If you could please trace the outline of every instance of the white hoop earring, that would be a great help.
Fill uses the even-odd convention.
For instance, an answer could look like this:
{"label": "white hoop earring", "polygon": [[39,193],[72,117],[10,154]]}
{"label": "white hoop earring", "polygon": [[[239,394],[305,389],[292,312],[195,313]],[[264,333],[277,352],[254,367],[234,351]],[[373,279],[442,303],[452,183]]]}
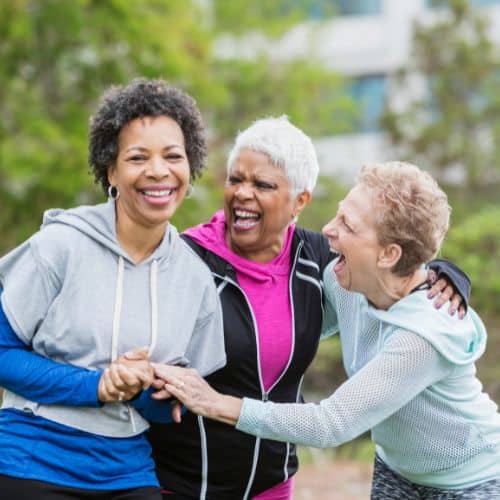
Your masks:
{"label": "white hoop earring", "polygon": [[120,194],[116,186],[110,185],[108,188],[108,196],[115,201],[119,198]]}
{"label": "white hoop earring", "polygon": [[189,184],[186,192],[185,197],[187,199],[191,198],[193,195],[195,190],[193,185],[191,184]]}

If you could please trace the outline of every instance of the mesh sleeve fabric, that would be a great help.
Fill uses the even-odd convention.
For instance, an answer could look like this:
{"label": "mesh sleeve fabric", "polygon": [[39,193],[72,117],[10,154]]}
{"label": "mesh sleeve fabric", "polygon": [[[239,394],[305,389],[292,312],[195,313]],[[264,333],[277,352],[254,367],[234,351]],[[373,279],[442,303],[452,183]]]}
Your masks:
{"label": "mesh sleeve fabric", "polygon": [[453,367],[425,339],[411,332],[398,331],[385,344],[382,351],[335,391],[330,397],[318,403],[298,404],[283,404],[257,401],[245,398],[237,425],[237,429],[263,438],[290,442],[322,448],[337,446],[358,436],[384,420],[403,406],[427,387],[449,374]]}
{"label": "mesh sleeve fabric", "polygon": [[325,301],[321,332],[321,340],[325,339],[338,332],[338,326],[337,309],[335,295],[333,291],[332,283],[335,278],[333,272],[333,261],[325,269],[323,274],[324,292],[324,297]]}

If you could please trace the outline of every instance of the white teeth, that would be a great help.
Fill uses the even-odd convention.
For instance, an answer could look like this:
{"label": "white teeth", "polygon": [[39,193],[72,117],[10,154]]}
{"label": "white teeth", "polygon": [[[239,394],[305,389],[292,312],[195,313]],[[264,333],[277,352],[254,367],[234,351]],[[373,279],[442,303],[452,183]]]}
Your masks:
{"label": "white teeth", "polygon": [[169,189],[171,190],[156,190],[152,191],[144,190],[143,192],[146,196],[155,197],[161,197],[166,196],[171,194],[173,190]]}
{"label": "white teeth", "polygon": [[249,212],[244,210],[235,210],[235,215],[240,218],[247,218],[258,219],[259,217],[259,215],[253,212]]}

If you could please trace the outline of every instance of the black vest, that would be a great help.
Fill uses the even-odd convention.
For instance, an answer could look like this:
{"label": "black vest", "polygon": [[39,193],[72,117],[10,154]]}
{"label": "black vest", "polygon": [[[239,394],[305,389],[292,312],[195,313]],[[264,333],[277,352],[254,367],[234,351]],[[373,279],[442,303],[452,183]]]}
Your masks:
{"label": "black vest", "polygon": [[[223,312],[227,365],[206,379],[218,391],[235,396],[284,402],[300,402],[300,384],[304,373],[317,351],[321,328],[323,307],[322,272],[332,257],[326,239],[319,234],[297,228],[293,236],[291,286],[294,335],[292,359],[278,383],[265,395],[261,389],[258,371],[256,332],[250,306],[238,284],[234,269],[228,262],[183,236],[186,241],[210,268],[219,291]],[[184,496],[216,500],[249,498],[283,481],[295,473],[298,466],[295,445],[260,439],[244,434],[225,424],[198,417],[188,412],[183,417],[181,424],[153,424],[149,434],[160,483],[164,487]]]}

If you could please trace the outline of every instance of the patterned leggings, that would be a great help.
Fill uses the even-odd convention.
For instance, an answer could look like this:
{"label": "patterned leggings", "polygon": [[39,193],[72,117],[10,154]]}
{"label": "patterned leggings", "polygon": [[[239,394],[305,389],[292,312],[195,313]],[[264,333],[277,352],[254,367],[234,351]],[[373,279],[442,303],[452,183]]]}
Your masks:
{"label": "patterned leggings", "polygon": [[443,489],[418,485],[407,480],[400,475],[390,470],[380,458],[376,455],[375,460],[371,496],[371,500],[484,500],[500,499],[500,479],[491,480],[472,487],[458,490]]}

